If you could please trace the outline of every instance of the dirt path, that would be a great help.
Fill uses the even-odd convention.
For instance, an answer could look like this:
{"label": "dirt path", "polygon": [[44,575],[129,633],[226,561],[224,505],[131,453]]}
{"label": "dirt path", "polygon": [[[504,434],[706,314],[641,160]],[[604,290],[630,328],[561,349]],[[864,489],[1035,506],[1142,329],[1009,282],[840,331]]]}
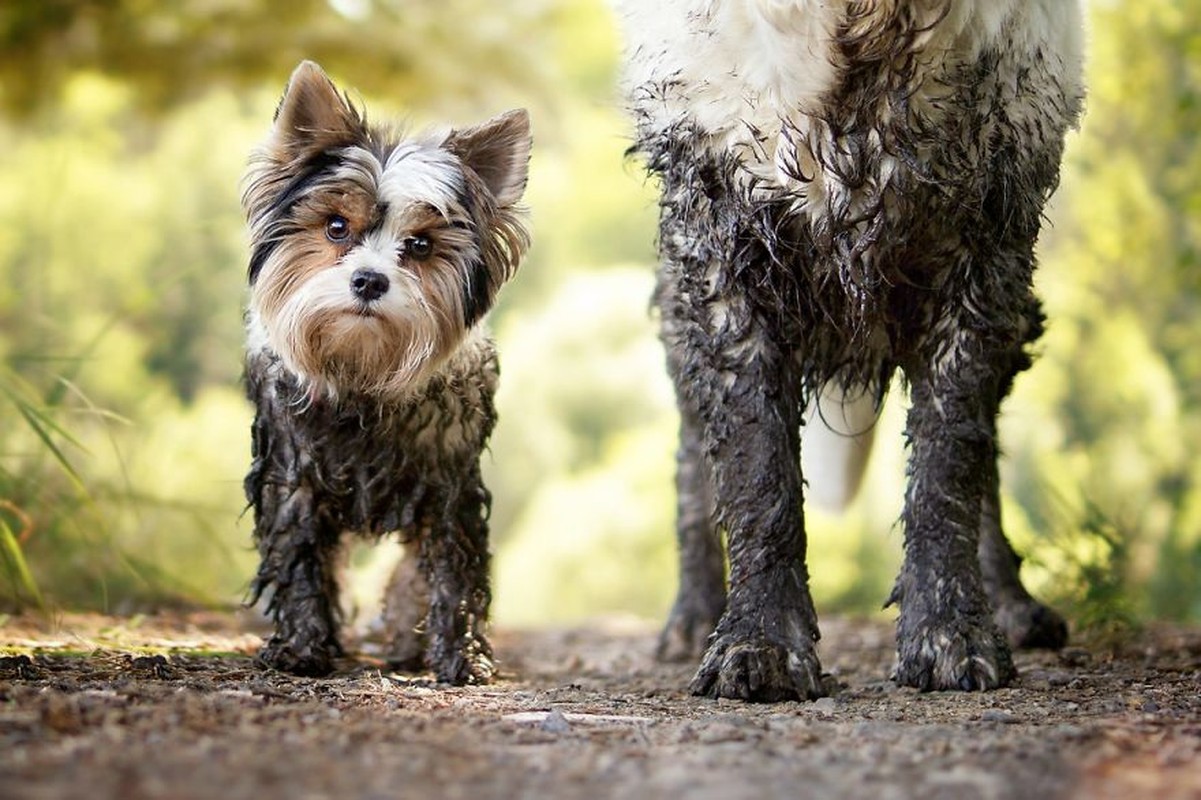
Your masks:
{"label": "dirt path", "polygon": [[203,615],[167,620],[66,617],[52,624],[26,619],[7,619],[0,633],[0,798],[11,798],[473,798],[729,798],[743,797],[996,798],[1094,797],[1201,798],[1201,630],[1153,629],[1115,657],[1080,649],[1018,656],[1022,676],[1015,687],[986,694],[923,694],[897,688],[886,679],[892,648],[890,625],[825,619],[822,660],[845,687],[831,700],[758,706],[693,698],[682,692],[691,669],[657,664],[649,657],[654,633],[646,624],[610,621],[572,631],[500,632],[494,637],[503,666],[500,682],[485,688],[448,688],[385,672],[360,659],[329,680],[302,680],[260,670],[248,658],[259,640],[229,616]]}

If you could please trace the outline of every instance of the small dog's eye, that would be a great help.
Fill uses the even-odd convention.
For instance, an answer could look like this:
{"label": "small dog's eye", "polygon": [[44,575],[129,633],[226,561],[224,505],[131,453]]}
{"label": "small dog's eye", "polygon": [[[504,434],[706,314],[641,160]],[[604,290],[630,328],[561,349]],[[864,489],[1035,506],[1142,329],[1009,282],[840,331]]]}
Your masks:
{"label": "small dog's eye", "polygon": [[326,221],[325,233],[328,239],[333,242],[342,242],[349,238],[351,230],[350,225],[347,219],[339,215],[333,215]]}
{"label": "small dog's eye", "polygon": [[404,250],[405,254],[417,260],[423,260],[427,258],[431,255],[433,248],[431,240],[427,236],[418,235],[409,237],[404,242]]}

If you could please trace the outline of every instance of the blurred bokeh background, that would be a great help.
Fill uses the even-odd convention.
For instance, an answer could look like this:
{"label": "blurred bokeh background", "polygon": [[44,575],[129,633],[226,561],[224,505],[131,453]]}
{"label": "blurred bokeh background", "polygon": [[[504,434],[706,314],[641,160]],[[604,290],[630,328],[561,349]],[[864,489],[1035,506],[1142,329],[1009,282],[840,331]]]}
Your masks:
{"label": "blurred bokeh background", "polygon": [[[661,619],[675,591],[672,467],[676,417],[648,304],[654,262],[655,188],[624,154],[629,138],[616,87],[619,38],[602,0],[173,0],[5,0],[0,14],[0,610],[89,608],[121,613],[240,602],[256,563],[240,483],[248,462],[250,410],[239,387],[246,242],[237,198],[246,153],[265,132],[287,75],[300,58],[315,58],[378,117],[405,115],[414,123],[468,123],[516,105],[531,108],[536,140],[528,192],[536,245],[490,321],[502,351],[501,420],[486,467],[494,494],[495,616],[502,625],[562,623],[614,612]],[[1035,368],[1020,379],[1003,421],[1005,518],[1034,591],[1069,612],[1078,630],[1117,631],[1148,619],[1201,618],[1201,0],[1091,0],[1088,115],[1071,139],[1064,175],[1041,246],[1040,288],[1052,321]],[[900,559],[904,398],[894,391],[881,423],[866,489],[845,515],[809,514],[811,570],[819,612],[878,613]],[[387,565],[387,551],[356,553],[356,575],[368,589]]]}

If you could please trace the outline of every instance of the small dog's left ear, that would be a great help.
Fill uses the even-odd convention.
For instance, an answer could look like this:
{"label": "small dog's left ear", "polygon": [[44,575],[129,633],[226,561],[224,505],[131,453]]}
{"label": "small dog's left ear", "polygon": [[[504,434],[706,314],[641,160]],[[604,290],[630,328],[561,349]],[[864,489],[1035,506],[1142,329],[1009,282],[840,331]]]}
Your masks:
{"label": "small dog's left ear", "polygon": [[478,174],[495,198],[498,206],[503,208],[514,204],[521,198],[527,182],[531,143],[529,117],[526,109],[516,109],[497,116],[477,126],[453,131],[446,140],[445,146]]}
{"label": "small dog's left ear", "polygon": [[348,144],[365,135],[364,123],[359,113],[355,110],[318,65],[311,61],[302,61],[293,72],[275,114],[273,134],[276,145],[287,158],[303,157],[330,147]]}

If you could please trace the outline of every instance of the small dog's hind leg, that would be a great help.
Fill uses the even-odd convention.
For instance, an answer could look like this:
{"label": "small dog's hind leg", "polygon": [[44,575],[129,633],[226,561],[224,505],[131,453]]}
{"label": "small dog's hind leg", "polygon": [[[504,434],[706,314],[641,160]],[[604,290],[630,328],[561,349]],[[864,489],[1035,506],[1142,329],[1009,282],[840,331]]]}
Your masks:
{"label": "small dog's hind leg", "polygon": [[725,607],[726,598],[725,567],[721,538],[714,521],[712,481],[703,448],[700,420],[681,403],[680,441],[677,456],[677,529],[679,580],[678,592],[667,622],[659,637],[655,656],[664,661],[690,661],[701,656]]}
{"label": "small dog's hind leg", "polygon": [[423,669],[426,647],[425,622],[429,608],[429,587],[419,565],[419,548],[416,542],[405,542],[403,556],[394,569],[385,592],[383,616],[384,635],[387,641],[385,655],[390,667],[404,671],[419,671]]}

